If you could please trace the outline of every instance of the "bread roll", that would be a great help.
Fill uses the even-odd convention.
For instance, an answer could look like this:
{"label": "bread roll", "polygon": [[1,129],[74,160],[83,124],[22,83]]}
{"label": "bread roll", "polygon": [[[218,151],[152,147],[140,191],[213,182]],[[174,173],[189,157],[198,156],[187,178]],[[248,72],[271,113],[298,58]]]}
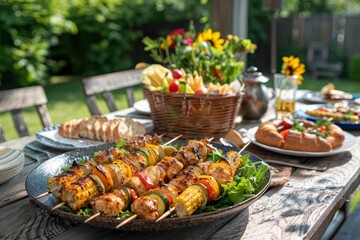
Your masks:
{"label": "bread roll", "polygon": [[330,143],[323,138],[317,136],[313,134],[306,133],[293,130],[290,130],[288,134],[285,139],[284,143],[283,148],[289,150],[301,151],[310,152],[327,152],[331,151],[332,147]]}
{"label": "bread roll", "polygon": [[[312,134],[308,132],[302,132],[295,130],[290,130],[285,134],[280,134],[279,129],[283,129],[281,125],[281,121],[277,120],[271,120],[260,125],[255,135],[256,140],[261,143],[269,146],[291,150],[297,151],[316,152],[329,152],[334,148],[339,146],[343,143],[344,139],[344,133],[341,128],[334,124],[329,125],[326,129],[329,133],[325,138]],[[307,120],[301,119],[296,119],[297,123],[302,123],[305,128],[311,128],[316,125],[312,122]]]}
{"label": "bread roll", "polygon": [[273,122],[269,121],[269,122],[262,123],[259,127],[255,135],[255,137],[257,141],[266,145],[275,147],[280,148],[282,148],[284,144],[284,139],[280,133],[278,133],[277,129]]}

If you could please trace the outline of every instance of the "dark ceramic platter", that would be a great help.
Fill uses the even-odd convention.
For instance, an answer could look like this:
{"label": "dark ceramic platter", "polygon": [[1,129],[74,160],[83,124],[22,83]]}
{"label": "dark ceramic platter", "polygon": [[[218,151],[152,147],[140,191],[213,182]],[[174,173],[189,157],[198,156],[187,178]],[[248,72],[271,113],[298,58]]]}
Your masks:
{"label": "dark ceramic platter", "polygon": [[[30,198],[37,204],[50,211],[50,209],[59,203],[59,200],[50,194],[51,195],[36,200],[35,197],[42,193],[47,192],[47,180],[52,176],[60,173],[62,167],[72,163],[75,160],[87,159],[91,157],[95,151],[103,150],[113,146],[111,145],[103,145],[88,148],[75,150],[55,157],[43,163],[33,170],[31,171],[26,180],[26,189]],[[264,193],[270,184],[271,176],[270,170],[268,170],[265,183],[261,191],[254,196],[236,205],[226,208],[207,213],[197,214],[191,216],[179,218],[180,217],[166,218],[156,224],[154,220],[136,219],[119,228],[121,230],[140,230],[144,231],[151,230],[156,230],[180,228],[209,222],[219,218],[224,218],[229,217],[244,210]],[[98,217],[88,223],[89,224],[101,227],[113,229],[122,221],[114,218],[110,218]],[[64,218],[80,223],[87,219],[88,217],[66,212],[59,209],[53,211],[53,213]],[[254,162],[263,161],[258,157],[245,151],[241,155],[249,154],[249,158]],[[235,148],[231,148],[215,143],[213,145],[218,148],[227,151],[231,149],[238,151],[241,149]],[[174,143],[181,145],[186,145],[185,141],[180,140]]]}

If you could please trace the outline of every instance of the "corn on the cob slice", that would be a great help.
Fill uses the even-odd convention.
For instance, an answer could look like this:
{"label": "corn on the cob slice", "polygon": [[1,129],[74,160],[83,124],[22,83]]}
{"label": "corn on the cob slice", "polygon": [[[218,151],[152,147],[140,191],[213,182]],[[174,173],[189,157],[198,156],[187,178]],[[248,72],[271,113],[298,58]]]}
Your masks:
{"label": "corn on the cob slice", "polygon": [[100,181],[96,183],[92,176],[90,175],[92,177],[84,177],[79,179],[76,183],[72,183],[69,185],[64,186],[61,190],[61,195],[60,197],[61,201],[67,203],[70,208],[74,211],[78,211],[81,207],[85,206],[89,203],[91,199],[99,195],[100,192],[97,185]]}
{"label": "corn on the cob slice", "polygon": [[206,204],[207,200],[206,189],[202,186],[198,184],[195,184],[190,187],[189,187],[183,192],[175,199],[175,206],[177,213],[178,216],[181,217],[188,216],[194,213],[198,208],[202,207]]}

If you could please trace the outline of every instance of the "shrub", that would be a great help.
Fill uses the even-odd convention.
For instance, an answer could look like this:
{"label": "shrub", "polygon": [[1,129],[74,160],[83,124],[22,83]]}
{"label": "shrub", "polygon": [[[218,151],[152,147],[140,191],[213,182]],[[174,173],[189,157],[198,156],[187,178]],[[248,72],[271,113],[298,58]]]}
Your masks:
{"label": "shrub", "polygon": [[47,57],[49,53],[49,47],[57,43],[57,37],[65,32],[71,33],[75,33],[77,29],[75,25],[64,17],[62,7],[63,5],[56,0],[40,0],[36,1],[30,0],[1,0],[0,4],[0,86],[3,88],[10,88],[16,86],[23,86],[28,84],[43,83],[48,79],[48,69],[52,64]]}
{"label": "shrub", "polygon": [[350,59],[348,70],[349,78],[352,80],[359,81],[360,83],[360,54],[354,54]]}
{"label": "shrub", "polygon": [[0,88],[10,88],[32,84],[44,84],[48,81],[50,75],[62,73],[85,75],[99,74],[133,67],[138,59],[137,55],[142,53],[144,47],[141,43],[141,38],[151,32],[157,35],[168,31],[180,22],[187,25],[190,19],[199,19],[209,12],[204,10],[208,0],[134,0],[130,1],[116,0],[35,0],[0,0]]}

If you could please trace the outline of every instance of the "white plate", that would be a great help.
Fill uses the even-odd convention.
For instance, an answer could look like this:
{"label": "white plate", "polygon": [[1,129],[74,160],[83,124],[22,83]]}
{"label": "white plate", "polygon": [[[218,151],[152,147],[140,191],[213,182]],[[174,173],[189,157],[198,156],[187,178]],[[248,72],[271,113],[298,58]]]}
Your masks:
{"label": "white plate", "polygon": [[104,144],[103,142],[84,139],[75,139],[65,138],[59,135],[58,133],[58,129],[59,125],[54,126],[46,128],[36,133],[36,140],[40,143],[49,147],[62,150],[72,150],[80,148],[85,148],[93,146],[96,146]]}
{"label": "white plate", "polygon": [[135,102],[133,106],[135,110],[141,113],[145,114],[150,115],[151,112],[149,103],[147,99],[144,99],[140,100],[136,102]]}
{"label": "white plate", "polygon": [[24,153],[19,150],[16,150],[1,146],[0,147],[0,184],[4,183],[11,179],[13,177],[20,173],[23,169],[25,160]]}
{"label": "white plate", "polygon": [[321,157],[333,155],[345,152],[350,150],[351,149],[356,146],[357,142],[357,141],[356,137],[351,134],[347,132],[343,132],[345,133],[345,138],[343,144],[329,152],[307,152],[288,150],[278,148],[265,145],[256,141],[255,136],[256,130],[257,132],[258,127],[255,127],[248,130],[248,138],[255,144],[270,151],[287,155],[305,157]]}
{"label": "white plate", "polygon": [[314,91],[310,91],[306,93],[305,93],[303,97],[303,99],[304,99],[310,102],[317,103],[324,103],[335,102],[339,102],[343,100],[352,100],[360,98],[360,95],[351,93],[353,97],[352,99],[337,99],[331,100],[333,99],[327,99],[324,95],[320,95],[319,92]]}

